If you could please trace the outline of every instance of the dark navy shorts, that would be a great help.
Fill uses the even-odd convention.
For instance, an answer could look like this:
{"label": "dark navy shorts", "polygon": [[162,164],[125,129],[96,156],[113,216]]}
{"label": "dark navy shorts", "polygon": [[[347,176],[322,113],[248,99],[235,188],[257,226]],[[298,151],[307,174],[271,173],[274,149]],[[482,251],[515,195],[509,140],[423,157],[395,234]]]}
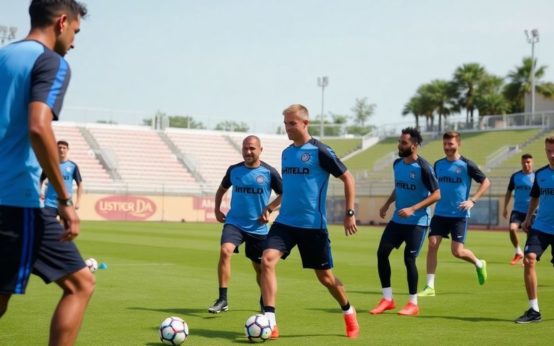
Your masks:
{"label": "dark navy shorts", "polygon": [[76,246],[73,242],[59,241],[64,231],[57,219],[56,214],[43,209],[0,206],[0,293],[7,294],[24,294],[31,272],[39,276],[47,283],[58,280],[85,267],[85,263],[80,255]]}
{"label": "dark navy shorts", "polygon": [[380,246],[388,244],[397,249],[405,242],[406,244],[405,253],[410,254],[417,257],[425,239],[425,235],[427,231],[428,226],[400,224],[392,221],[390,221],[385,228],[380,241]]}
{"label": "dark navy shorts", "polygon": [[526,215],[528,214],[513,210],[512,211],[510,217],[510,223],[514,223],[521,227],[521,225],[524,221],[526,217]]}
{"label": "dark navy shorts", "polygon": [[231,243],[236,246],[235,253],[238,253],[238,248],[244,241],[245,245],[245,256],[257,264],[261,263],[261,257],[265,248],[266,235],[259,235],[246,232],[233,225],[225,224],[222,233],[221,240],[221,244],[227,243]]}
{"label": "dark navy shorts", "polygon": [[436,215],[432,217],[430,225],[430,231],[429,236],[440,236],[448,239],[450,234],[452,236],[452,240],[464,244],[467,232],[467,218],[463,217],[462,218],[452,217],[445,217]]}
{"label": "dark navy shorts", "polygon": [[532,228],[531,229],[528,235],[524,250],[524,254],[532,253],[536,254],[537,260],[541,260],[540,259],[543,253],[550,244],[553,258],[551,261],[554,265],[554,235],[542,232]]}
{"label": "dark navy shorts", "polygon": [[297,245],[302,259],[303,268],[307,268],[320,270],[324,270],[333,268],[333,262],[330,241],[327,229],[310,229],[294,227],[274,222],[270,229],[267,240],[267,248],[275,249],[283,252],[282,258],[286,259],[293,248]]}

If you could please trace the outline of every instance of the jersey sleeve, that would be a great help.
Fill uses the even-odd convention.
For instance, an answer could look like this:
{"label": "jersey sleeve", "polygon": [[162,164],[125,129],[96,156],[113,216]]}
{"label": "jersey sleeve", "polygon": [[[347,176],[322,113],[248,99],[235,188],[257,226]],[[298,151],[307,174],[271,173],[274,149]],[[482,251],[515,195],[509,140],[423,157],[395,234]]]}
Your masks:
{"label": "jersey sleeve", "polygon": [[272,189],[276,194],[281,195],[282,193],[282,179],[281,177],[275,168],[271,167],[270,171],[271,183],[271,187]]}
{"label": "jersey sleeve", "polygon": [[225,175],[222,180],[221,185],[223,188],[227,189],[231,187],[232,186],[231,177],[231,168],[233,167],[229,167],[227,170]]}
{"label": "jersey sleeve", "polygon": [[539,198],[540,196],[540,188],[538,184],[538,179],[535,179],[532,186],[530,193],[530,196],[533,198]]}
{"label": "jersey sleeve", "polygon": [[422,172],[421,171],[422,182],[431,193],[439,189],[439,184],[433,169],[430,164],[424,161],[420,161]]}
{"label": "jersey sleeve", "polygon": [[344,174],[347,170],[346,166],[343,164],[330,147],[323,145],[319,147],[318,153],[320,165],[323,169],[331,174],[335,177],[339,177]]}
{"label": "jersey sleeve", "polygon": [[77,164],[75,164],[75,168],[73,174],[73,180],[77,183],[75,184],[80,185],[82,183],[82,179],[79,168]]}
{"label": "jersey sleeve", "polygon": [[30,102],[38,101],[46,104],[52,111],[55,121],[59,116],[65,95],[70,78],[70,68],[66,61],[59,55],[51,51],[46,51],[36,61],[31,74],[31,97]]}
{"label": "jersey sleeve", "polygon": [[469,160],[466,161],[468,168],[468,173],[471,178],[478,183],[482,183],[486,178],[486,176],[473,161]]}
{"label": "jersey sleeve", "polygon": [[515,173],[511,175],[507,189],[509,191],[513,191],[515,188]]}

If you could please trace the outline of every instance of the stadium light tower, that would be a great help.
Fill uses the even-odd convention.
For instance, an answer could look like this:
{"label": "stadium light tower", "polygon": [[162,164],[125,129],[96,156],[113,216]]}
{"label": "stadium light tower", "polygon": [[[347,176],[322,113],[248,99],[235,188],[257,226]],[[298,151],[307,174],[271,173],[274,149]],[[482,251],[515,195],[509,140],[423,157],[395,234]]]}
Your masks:
{"label": "stadium light tower", "polygon": [[0,25],[0,46],[3,46],[6,41],[10,41],[14,39],[15,39],[15,35],[17,31],[17,27],[12,26],[8,27],[9,26]]}
{"label": "stadium light tower", "polygon": [[329,83],[329,80],[327,76],[317,77],[317,82],[318,86],[322,88],[321,106],[320,125],[320,139],[324,137],[324,93],[325,87],[327,87]]}
{"label": "stadium light tower", "polygon": [[525,33],[528,43],[531,44],[531,57],[532,61],[531,70],[531,114],[534,115],[535,111],[535,59],[534,55],[535,47],[535,43],[539,43],[539,34],[538,29],[532,29],[531,31],[525,30]]}

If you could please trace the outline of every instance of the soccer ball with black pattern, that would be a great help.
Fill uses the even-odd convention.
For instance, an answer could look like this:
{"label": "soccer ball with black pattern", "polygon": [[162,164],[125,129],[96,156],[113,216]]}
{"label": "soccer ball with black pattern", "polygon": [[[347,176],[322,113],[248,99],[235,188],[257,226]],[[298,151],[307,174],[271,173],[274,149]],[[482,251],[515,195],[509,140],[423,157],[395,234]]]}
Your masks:
{"label": "soccer ball with black pattern", "polygon": [[188,324],[182,319],[178,317],[173,316],[165,319],[161,324],[159,329],[160,333],[160,339],[164,344],[171,345],[181,345],[185,341],[189,334]]}
{"label": "soccer ball with black pattern", "polygon": [[85,263],[89,270],[93,273],[98,270],[98,262],[93,258],[89,258],[85,260]]}
{"label": "soccer ball with black pattern", "polygon": [[264,341],[270,338],[272,331],[269,320],[268,321],[267,317],[261,314],[255,314],[248,318],[245,323],[245,334],[247,338],[251,341]]}

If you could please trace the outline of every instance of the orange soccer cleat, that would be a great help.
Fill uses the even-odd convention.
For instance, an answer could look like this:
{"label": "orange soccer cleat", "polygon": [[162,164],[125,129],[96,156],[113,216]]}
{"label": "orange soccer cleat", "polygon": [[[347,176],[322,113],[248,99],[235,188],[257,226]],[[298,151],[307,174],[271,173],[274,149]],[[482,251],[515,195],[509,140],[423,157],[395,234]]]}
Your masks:
{"label": "orange soccer cleat", "polygon": [[346,336],[350,338],[354,338],[358,337],[359,333],[359,325],[357,321],[357,318],[355,308],[353,312],[354,313],[344,314],[343,313],[346,329]]}
{"label": "orange soccer cleat", "polygon": [[404,307],[403,309],[398,312],[399,315],[408,316],[417,316],[419,313],[419,309],[418,305],[411,302],[408,302]]}
{"label": "orange soccer cleat", "polygon": [[374,309],[370,310],[371,315],[372,314],[381,314],[385,311],[387,310],[391,310],[395,308],[395,304],[394,300],[387,300],[384,298],[382,298],[379,303]]}

